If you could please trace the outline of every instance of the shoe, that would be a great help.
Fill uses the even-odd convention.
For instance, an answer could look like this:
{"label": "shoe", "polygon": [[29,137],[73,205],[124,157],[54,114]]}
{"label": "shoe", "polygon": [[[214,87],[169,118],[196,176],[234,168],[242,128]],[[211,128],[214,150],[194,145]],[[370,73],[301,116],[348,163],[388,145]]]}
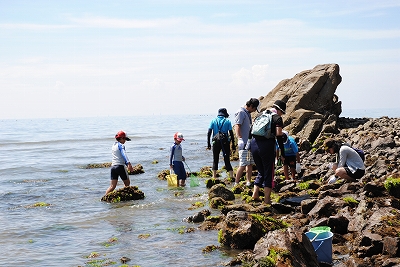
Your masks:
{"label": "shoe", "polygon": [[251,183],[250,182],[246,182],[246,186],[251,186]]}
{"label": "shoe", "polygon": [[331,176],[328,181],[328,184],[332,184],[336,182],[337,178],[336,176]]}

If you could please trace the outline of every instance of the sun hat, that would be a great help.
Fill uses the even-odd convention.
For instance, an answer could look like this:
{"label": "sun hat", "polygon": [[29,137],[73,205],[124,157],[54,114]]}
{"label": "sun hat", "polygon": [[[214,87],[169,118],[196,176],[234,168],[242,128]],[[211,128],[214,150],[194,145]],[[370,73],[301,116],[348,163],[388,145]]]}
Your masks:
{"label": "sun hat", "polygon": [[273,105],[273,107],[277,108],[278,109],[283,112],[284,115],[285,113],[286,107],[286,103],[280,100],[276,100]]}
{"label": "sun hat", "polygon": [[131,140],[124,131],[119,131],[115,136],[116,139],[125,138],[126,141],[131,141]]}
{"label": "sun hat", "polygon": [[183,139],[183,134],[179,132],[176,132],[174,135],[174,139],[178,140],[179,141],[185,141],[184,137]]}
{"label": "sun hat", "polygon": [[228,115],[227,110],[226,108],[220,108],[218,111],[218,116],[224,116],[225,118],[229,117],[229,113]]}

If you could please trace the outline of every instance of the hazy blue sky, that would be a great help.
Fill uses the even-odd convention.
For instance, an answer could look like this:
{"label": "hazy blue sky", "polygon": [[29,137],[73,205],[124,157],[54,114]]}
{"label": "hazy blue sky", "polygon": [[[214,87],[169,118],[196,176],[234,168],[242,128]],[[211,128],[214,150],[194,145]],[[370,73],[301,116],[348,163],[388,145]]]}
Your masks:
{"label": "hazy blue sky", "polygon": [[336,91],[344,109],[400,107],[400,1],[373,0],[305,1],[232,0],[226,1],[174,1],[72,0],[64,1],[0,0],[0,118],[73,117],[155,114],[216,114],[219,107],[226,107],[232,114],[251,97],[264,96],[282,80],[319,64],[338,63],[343,80]]}

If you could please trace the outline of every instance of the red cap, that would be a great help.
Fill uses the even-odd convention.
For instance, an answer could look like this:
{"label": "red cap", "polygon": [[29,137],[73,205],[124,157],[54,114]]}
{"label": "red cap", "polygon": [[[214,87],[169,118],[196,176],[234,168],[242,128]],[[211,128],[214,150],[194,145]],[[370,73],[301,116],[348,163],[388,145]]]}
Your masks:
{"label": "red cap", "polygon": [[128,137],[127,136],[125,132],[123,131],[119,131],[115,136],[116,139],[125,138],[126,141],[130,141],[132,140]]}
{"label": "red cap", "polygon": [[176,132],[174,135],[174,139],[178,140],[179,141],[185,141],[184,137],[183,139],[183,134],[179,132]]}

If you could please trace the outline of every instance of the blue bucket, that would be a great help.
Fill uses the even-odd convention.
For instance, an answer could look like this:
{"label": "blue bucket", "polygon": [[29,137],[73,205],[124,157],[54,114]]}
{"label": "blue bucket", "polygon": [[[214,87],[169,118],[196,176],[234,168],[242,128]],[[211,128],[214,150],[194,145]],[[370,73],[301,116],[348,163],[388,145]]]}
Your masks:
{"label": "blue bucket", "polygon": [[331,264],[332,262],[332,243],[333,233],[329,231],[325,232],[306,232],[305,234],[310,240],[317,255],[317,258],[318,262],[325,262]]}

